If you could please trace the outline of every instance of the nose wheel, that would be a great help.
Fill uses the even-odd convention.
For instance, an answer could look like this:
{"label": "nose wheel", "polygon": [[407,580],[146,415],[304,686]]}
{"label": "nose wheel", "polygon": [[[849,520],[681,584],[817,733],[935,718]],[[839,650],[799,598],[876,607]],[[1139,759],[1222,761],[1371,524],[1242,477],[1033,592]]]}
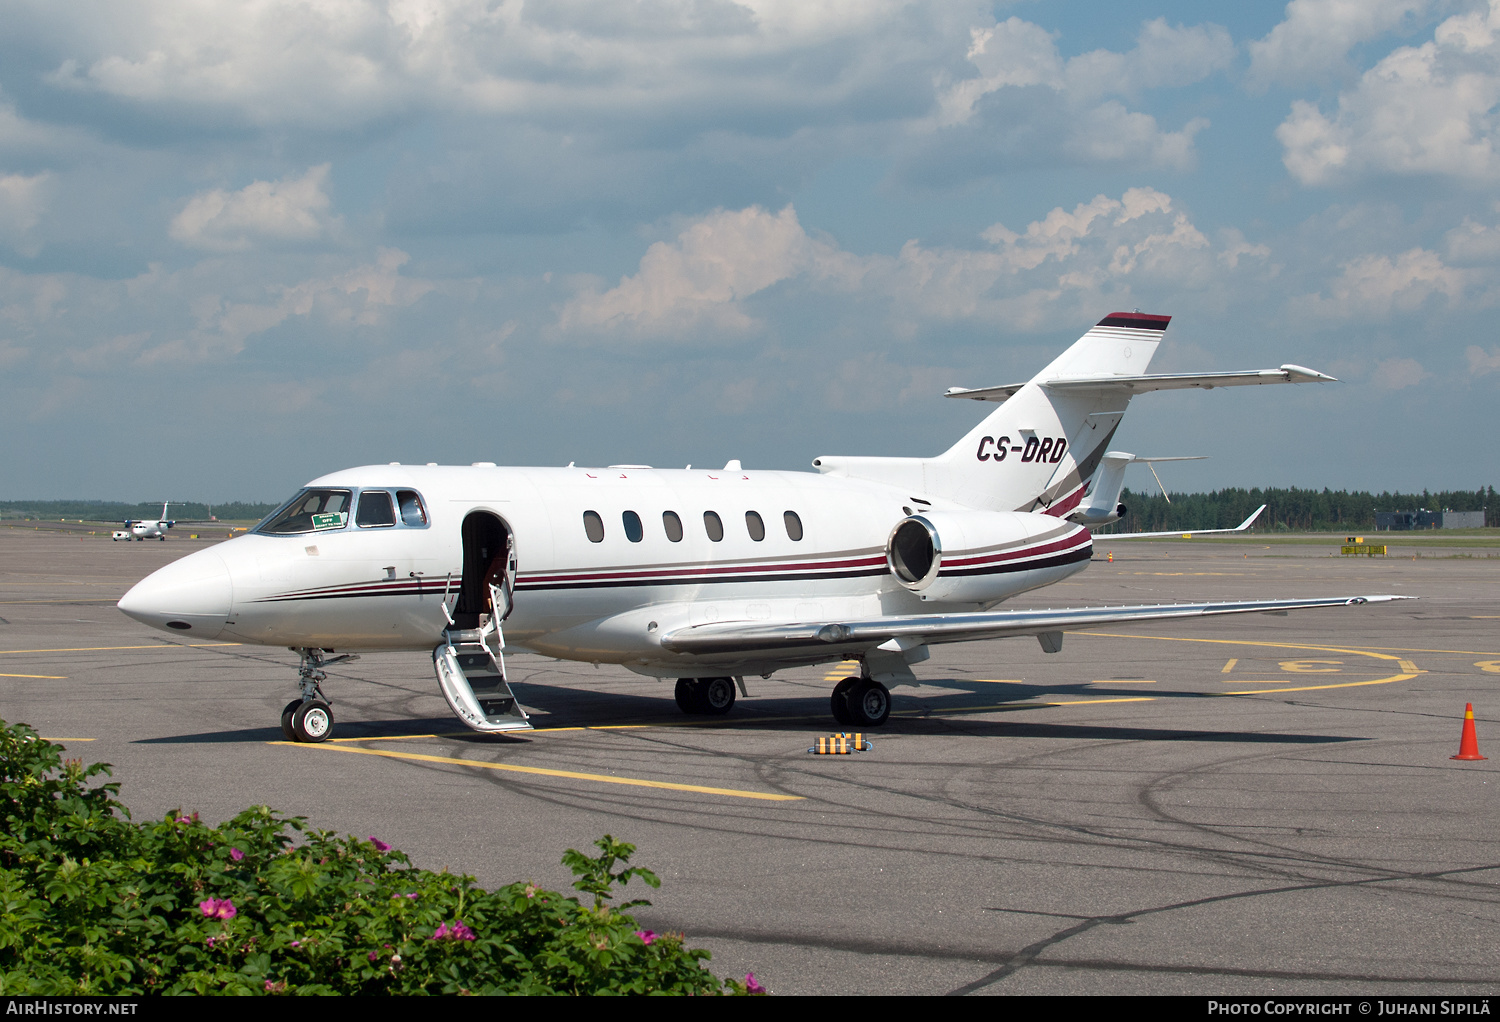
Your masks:
{"label": "nose wheel", "polygon": [[295,650],[301,657],[299,668],[299,685],[302,694],[284,707],[280,717],[281,730],[286,740],[307,743],[320,743],[332,737],[334,724],[330,703],[322,693],[320,683],[327,678],[325,667],[333,664],[357,660],[357,656],[349,654],[326,658],[322,649],[303,648]]}
{"label": "nose wheel", "polygon": [[332,735],[334,721],[330,706],[321,700],[314,699],[301,703],[292,715],[291,728],[297,741],[308,743],[320,743]]}

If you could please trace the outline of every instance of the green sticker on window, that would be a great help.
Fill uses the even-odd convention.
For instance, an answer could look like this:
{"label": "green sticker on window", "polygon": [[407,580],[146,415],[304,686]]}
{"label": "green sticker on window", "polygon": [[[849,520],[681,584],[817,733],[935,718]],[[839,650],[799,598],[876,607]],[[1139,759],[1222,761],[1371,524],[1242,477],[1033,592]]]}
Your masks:
{"label": "green sticker on window", "polygon": [[346,522],[346,514],[342,512],[332,512],[334,513],[314,514],[311,519],[314,531],[342,528]]}

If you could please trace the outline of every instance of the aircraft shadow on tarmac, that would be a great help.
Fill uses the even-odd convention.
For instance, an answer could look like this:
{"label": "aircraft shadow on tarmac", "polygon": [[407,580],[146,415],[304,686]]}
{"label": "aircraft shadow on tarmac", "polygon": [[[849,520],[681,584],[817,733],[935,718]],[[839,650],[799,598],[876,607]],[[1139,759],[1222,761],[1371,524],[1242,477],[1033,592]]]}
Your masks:
{"label": "aircraft shadow on tarmac", "polygon": [[[1078,724],[993,718],[994,714],[1022,714],[1045,706],[1041,699],[1082,695],[1108,699],[1115,693],[1085,686],[1006,686],[1002,694],[996,685],[949,678],[931,686],[964,691],[931,696],[897,690],[893,715],[880,732],[889,734],[981,736],[1078,740],[1192,742],[1248,744],[1325,744],[1368,740],[1362,736],[1204,730],[1139,725]],[[835,728],[825,695],[759,698],[742,702],[729,716],[685,717],[669,698],[601,691],[593,688],[512,683],[538,729],[646,726],[666,726],[718,730],[779,729],[822,732]],[[445,717],[338,721],[337,739],[394,739],[434,735],[468,744],[527,743],[527,734],[482,734],[465,730],[455,718]],[[136,744],[260,743],[285,740],[278,727],[264,727],[140,739]],[[1153,697],[1210,697],[1216,693],[1152,691]]]}

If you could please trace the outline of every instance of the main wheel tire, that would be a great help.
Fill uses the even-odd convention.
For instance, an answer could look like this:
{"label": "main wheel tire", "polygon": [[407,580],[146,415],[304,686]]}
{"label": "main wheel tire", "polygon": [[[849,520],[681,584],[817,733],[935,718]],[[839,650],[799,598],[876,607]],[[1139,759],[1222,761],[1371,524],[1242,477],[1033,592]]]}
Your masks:
{"label": "main wheel tire", "polygon": [[678,678],[674,694],[678,707],[686,714],[696,714],[704,712],[701,703],[697,679],[687,678]]}
{"label": "main wheel tire", "polygon": [[848,700],[850,692],[861,680],[856,677],[844,679],[837,684],[830,697],[830,707],[832,714],[837,722],[844,725],[850,725],[854,723],[854,719],[849,708]]}
{"label": "main wheel tire", "polygon": [[872,680],[863,680],[850,691],[848,698],[848,709],[854,725],[862,727],[879,727],[885,723],[891,710],[891,696],[888,689],[880,683]]}
{"label": "main wheel tire", "polygon": [[321,700],[314,699],[301,703],[293,713],[292,726],[296,740],[306,743],[320,743],[332,736],[334,721],[330,706]]}
{"label": "main wheel tire", "polygon": [[299,741],[292,723],[294,712],[302,705],[303,700],[299,698],[288,703],[281,713],[281,729],[286,741]]}
{"label": "main wheel tire", "polygon": [[736,686],[732,677],[715,677],[706,679],[698,679],[697,688],[702,712],[711,715],[722,715],[728,713],[734,706],[736,695]]}

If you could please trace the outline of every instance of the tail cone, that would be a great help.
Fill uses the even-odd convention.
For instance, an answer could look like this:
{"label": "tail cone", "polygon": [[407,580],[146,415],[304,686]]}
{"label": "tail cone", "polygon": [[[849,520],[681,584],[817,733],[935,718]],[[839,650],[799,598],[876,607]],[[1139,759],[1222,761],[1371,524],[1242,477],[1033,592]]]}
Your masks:
{"label": "tail cone", "polygon": [[1476,761],[1488,759],[1478,753],[1477,741],[1472,704],[1468,703],[1466,707],[1464,722],[1462,729],[1459,753],[1449,759],[1467,761]]}

